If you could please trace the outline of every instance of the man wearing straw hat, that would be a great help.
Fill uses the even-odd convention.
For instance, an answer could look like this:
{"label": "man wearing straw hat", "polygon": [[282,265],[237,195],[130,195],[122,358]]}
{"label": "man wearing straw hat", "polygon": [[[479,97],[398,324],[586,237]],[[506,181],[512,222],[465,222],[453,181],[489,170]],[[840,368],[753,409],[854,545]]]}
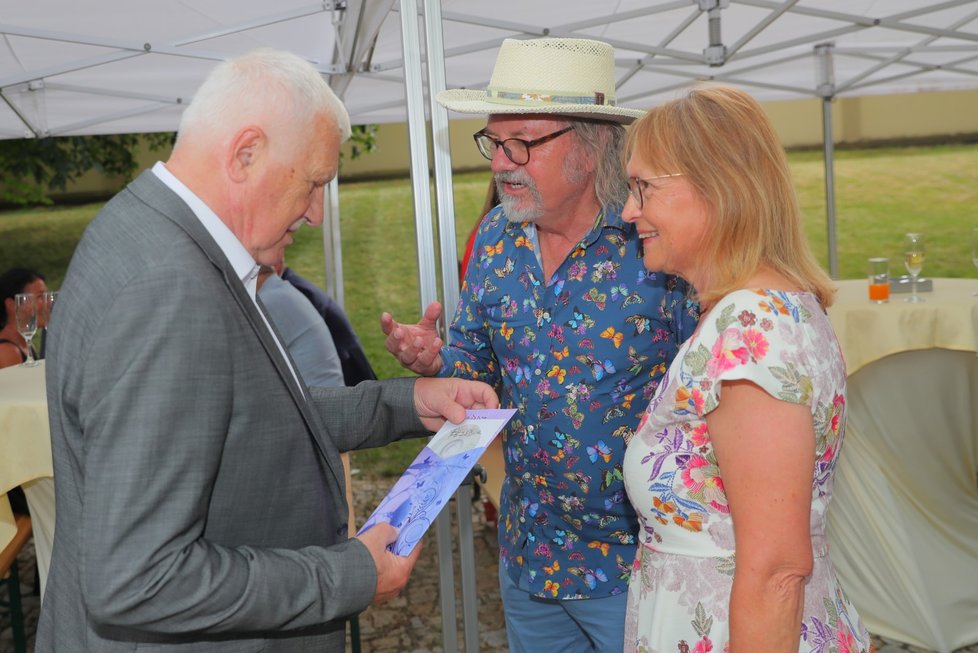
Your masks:
{"label": "man wearing straw hat", "polygon": [[693,331],[697,314],[680,279],[645,273],[636,232],[620,215],[628,190],[620,158],[625,126],[643,113],[616,106],[613,51],[609,44],[583,39],[504,40],[487,90],[446,90],[436,99],[447,108],[462,113],[489,115],[486,127],[475,134],[476,145],[490,162],[501,201],[481,221],[447,344],[443,346],[435,327],[442,308],[433,303],[417,325],[399,324],[386,312],[381,318],[388,348],[405,367],[424,375],[457,376],[488,381],[500,391],[502,404],[519,409],[504,439],[506,477],[502,487],[499,526],[501,588],[511,651],[621,651],[626,587],[635,549],[637,521],[624,493],[621,468],[625,447],[646,404],[680,343]]}

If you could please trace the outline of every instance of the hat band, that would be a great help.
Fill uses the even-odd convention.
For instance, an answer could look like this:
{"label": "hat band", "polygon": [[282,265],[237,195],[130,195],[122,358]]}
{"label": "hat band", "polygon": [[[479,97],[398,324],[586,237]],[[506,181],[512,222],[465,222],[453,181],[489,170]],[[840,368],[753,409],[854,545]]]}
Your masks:
{"label": "hat band", "polygon": [[486,89],[486,96],[489,101],[502,104],[523,104],[527,103],[546,104],[560,104],[564,105],[571,104],[584,105],[615,106],[615,99],[601,92],[596,92],[591,95],[558,95],[544,92],[522,91],[509,91]]}

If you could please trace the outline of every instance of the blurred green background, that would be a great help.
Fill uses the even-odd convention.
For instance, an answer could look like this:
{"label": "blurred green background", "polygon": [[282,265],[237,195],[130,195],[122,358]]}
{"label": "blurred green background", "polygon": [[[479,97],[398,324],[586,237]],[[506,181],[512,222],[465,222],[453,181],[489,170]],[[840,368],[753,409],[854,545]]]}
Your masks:
{"label": "blurred green background", "polygon": [[[972,262],[971,230],[978,227],[978,144],[838,150],[835,159],[837,239],[840,279],[864,277],[866,257],[887,256],[899,265],[903,233],[910,231],[925,232],[928,250],[923,276],[978,278],[978,270]],[[340,183],[340,201],[345,308],[379,377],[403,376],[404,372],[384,348],[378,315],[386,309],[402,322],[415,322],[420,314],[416,236],[410,179]],[[58,289],[76,243],[101,203],[72,206],[58,206],[0,212],[0,269],[23,265],[40,269],[52,289]],[[802,208],[808,237],[819,260],[827,267],[827,238],[824,193],[824,168],[820,150],[788,153]],[[489,181],[489,171],[454,176],[456,232],[459,254],[483,206]],[[306,228],[296,233],[296,242],[288,250],[288,265],[322,286],[324,263],[321,232]],[[353,464],[367,474],[398,475],[421,447],[420,442],[408,442],[376,451],[356,453]]]}

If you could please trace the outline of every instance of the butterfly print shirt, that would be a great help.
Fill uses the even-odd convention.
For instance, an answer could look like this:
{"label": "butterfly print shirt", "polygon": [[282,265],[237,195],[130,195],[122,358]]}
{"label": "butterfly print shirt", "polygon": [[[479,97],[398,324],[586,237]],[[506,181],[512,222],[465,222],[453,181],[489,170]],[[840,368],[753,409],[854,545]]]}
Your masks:
{"label": "butterfly print shirt", "polygon": [[479,228],[447,344],[443,349],[441,375],[483,380],[498,388],[502,406],[518,409],[503,436],[507,477],[503,483],[499,522],[500,560],[518,586],[540,597],[563,599],[597,598],[625,592],[636,547],[637,519],[625,495],[621,469],[625,447],[676,349],[694,330],[698,312],[683,281],[676,277],[645,272],[634,227],[623,222],[618,211],[603,213],[550,279],[544,279],[534,224],[511,223],[498,206],[485,217]]}

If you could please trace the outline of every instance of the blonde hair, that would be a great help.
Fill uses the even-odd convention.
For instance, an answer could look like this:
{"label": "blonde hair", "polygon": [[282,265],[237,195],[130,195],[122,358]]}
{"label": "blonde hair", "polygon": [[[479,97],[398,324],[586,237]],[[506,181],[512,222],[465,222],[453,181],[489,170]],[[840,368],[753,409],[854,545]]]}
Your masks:
{"label": "blonde hair", "polygon": [[760,105],[747,93],[729,86],[705,85],[692,88],[685,96],[654,108],[632,125],[626,141],[625,158],[635,157],[661,174],[683,173],[708,208],[712,222],[704,245],[706,260],[712,261],[709,289],[697,289],[701,302],[708,304],[743,286],[763,264],[783,275],[800,288],[815,294],[823,308],[830,306],[836,288],[812,253],[802,228],[801,214],[784,151],[774,129]]}

